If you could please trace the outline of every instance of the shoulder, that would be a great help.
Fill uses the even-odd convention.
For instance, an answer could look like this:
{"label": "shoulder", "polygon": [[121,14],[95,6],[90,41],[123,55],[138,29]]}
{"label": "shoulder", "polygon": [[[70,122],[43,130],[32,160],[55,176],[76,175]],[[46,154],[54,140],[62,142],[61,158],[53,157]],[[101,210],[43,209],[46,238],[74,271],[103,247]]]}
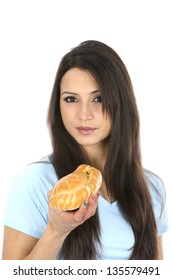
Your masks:
{"label": "shoulder", "polygon": [[153,199],[159,199],[159,197],[164,201],[166,196],[166,192],[164,183],[162,179],[156,174],[149,170],[145,170],[145,174],[149,188],[150,193]]}
{"label": "shoulder", "polygon": [[20,189],[20,191],[35,190],[39,191],[39,188],[45,188],[45,192],[52,188],[57,181],[58,180],[53,165],[50,160],[49,156],[47,156],[35,162],[33,162],[25,166],[17,173],[12,182],[11,187],[13,190],[16,189]]}
{"label": "shoulder", "polygon": [[38,176],[40,175],[44,175],[44,176],[50,173],[51,172],[55,172],[49,156],[46,156],[36,161],[30,163],[23,167],[23,169],[16,175],[29,174],[29,176],[32,172],[32,175]]}
{"label": "shoulder", "polygon": [[164,183],[162,179],[157,175],[152,172],[147,170],[146,172],[145,172],[148,184],[151,197],[152,201],[153,208],[156,220],[158,231],[158,235],[161,235],[168,230],[169,226],[168,225],[168,216],[166,204],[166,191]]}
{"label": "shoulder", "polygon": [[4,224],[8,226],[18,230],[35,237],[40,238],[47,224],[48,210],[47,192],[54,186],[57,181],[57,177],[53,166],[48,156],[45,158],[27,165],[21,170],[16,175],[9,189],[9,190],[4,216]]}

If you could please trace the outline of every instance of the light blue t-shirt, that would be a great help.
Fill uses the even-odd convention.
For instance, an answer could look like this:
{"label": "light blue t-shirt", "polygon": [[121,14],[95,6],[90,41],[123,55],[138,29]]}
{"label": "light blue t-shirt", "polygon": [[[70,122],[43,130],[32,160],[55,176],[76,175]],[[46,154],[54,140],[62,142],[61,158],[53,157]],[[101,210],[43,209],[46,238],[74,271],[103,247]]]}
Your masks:
{"label": "light blue t-shirt", "polygon": [[[10,188],[5,213],[4,224],[9,227],[13,228],[39,239],[43,234],[48,222],[48,204],[47,193],[58,181],[54,168],[49,159],[49,157],[45,157],[41,161],[25,166],[23,170],[15,177]],[[124,260],[129,259],[134,242],[134,235],[131,226],[123,215],[118,201],[111,204],[103,198],[99,197],[98,207],[101,226],[101,240],[102,244],[101,259],[111,259]],[[161,235],[168,230],[168,223],[166,209],[163,209],[161,216],[161,202],[157,193],[153,188],[153,184],[161,195],[163,200],[165,197],[165,188],[163,182],[157,176],[150,172],[146,172],[147,179],[149,184],[153,203],[153,207],[157,223],[158,231],[158,235]]]}

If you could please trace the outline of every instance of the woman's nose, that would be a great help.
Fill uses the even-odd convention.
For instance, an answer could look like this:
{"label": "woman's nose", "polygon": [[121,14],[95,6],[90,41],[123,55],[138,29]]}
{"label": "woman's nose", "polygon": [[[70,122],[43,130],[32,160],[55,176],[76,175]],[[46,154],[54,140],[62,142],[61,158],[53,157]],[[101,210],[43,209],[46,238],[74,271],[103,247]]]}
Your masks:
{"label": "woman's nose", "polygon": [[93,118],[93,110],[91,105],[87,104],[84,104],[80,106],[79,111],[79,119],[84,121],[88,120],[92,120]]}

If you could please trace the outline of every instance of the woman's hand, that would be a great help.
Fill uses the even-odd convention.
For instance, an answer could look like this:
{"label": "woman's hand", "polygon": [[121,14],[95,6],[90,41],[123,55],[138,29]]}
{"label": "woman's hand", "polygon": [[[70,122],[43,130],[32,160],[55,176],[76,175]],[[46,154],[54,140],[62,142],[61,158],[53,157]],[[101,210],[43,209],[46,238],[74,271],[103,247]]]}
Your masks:
{"label": "woman's hand", "polygon": [[49,200],[50,199],[51,191],[49,191],[48,194],[49,215],[49,221],[48,225],[54,233],[55,235],[55,232],[59,238],[60,236],[65,239],[68,234],[74,229],[78,226],[85,222],[88,219],[95,214],[98,202],[98,197],[99,199],[100,192],[91,195],[87,203],[85,203],[76,211],[67,212],[60,210],[53,206],[51,204]]}

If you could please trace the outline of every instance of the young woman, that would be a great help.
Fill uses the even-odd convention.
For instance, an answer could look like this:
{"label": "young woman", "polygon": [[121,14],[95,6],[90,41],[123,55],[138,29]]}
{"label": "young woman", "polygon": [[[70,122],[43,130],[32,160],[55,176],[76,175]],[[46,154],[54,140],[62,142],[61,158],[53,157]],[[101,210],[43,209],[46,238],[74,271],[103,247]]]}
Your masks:
{"label": "young woman", "polygon": [[[113,49],[101,42],[95,41],[85,41],[73,49],[62,58],[56,76],[49,107],[48,120],[52,142],[53,150],[52,154],[38,162],[26,166],[15,178],[8,198],[4,224],[3,259],[125,259],[148,260],[163,259],[162,246],[162,235],[167,229],[167,216],[165,210],[165,191],[163,181],[151,172],[144,169],[141,162],[141,158],[139,134],[139,117],[132,85],[128,72],[123,62]],[[58,179],[72,172],[82,163],[87,163],[99,169],[103,176],[103,182],[100,190],[97,194],[90,197],[88,203],[83,205],[76,212],[63,212],[50,205],[49,198],[53,187]]]}

